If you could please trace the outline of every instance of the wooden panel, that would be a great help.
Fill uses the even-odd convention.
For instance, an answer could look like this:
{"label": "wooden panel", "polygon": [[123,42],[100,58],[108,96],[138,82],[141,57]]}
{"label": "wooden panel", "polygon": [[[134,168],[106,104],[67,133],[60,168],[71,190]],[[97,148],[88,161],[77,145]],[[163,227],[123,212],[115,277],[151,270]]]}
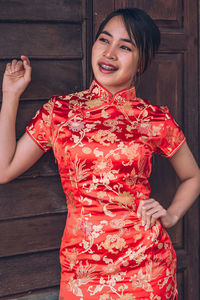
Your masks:
{"label": "wooden panel", "polygon": [[0,257],[5,257],[9,256],[36,252],[48,250],[54,250],[59,248],[62,235],[66,221],[66,213],[49,216],[38,217],[0,222],[0,229],[1,233],[0,244],[1,244],[0,251]]}
{"label": "wooden panel", "polygon": [[177,271],[180,272],[181,272],[187,269],[189,265],[189,258],[186,252],[186,250],[182,249],[178,249],[177,251],[176,249],[177,261]]}
{"label": "wooden panel", "polygon": [[40,57],[54,57],[63,56],[69,58],[74,58],[81,57],[82,53],[81,46],[81,28],[80,24],[71,24],[53,23],[49,24],[43,23],[29,23],[25,24],[17,23],[14,26],[15,33],[13,34],[13,23],[0,23],[0,45],[1,43],[0,52],[0,57],[8,58],[13,57],[19,56],[21,54],[25,54],[29,56]]}
{"label": "wooden panel", "polygon": [[181,300],[185,300],[183,299],[187,300],[188,299],[184,298],[184,272],[180,272],[177,274],[177,278],[178,292],[178,299]]}
{"label": "wooden panel", "polygon": [[46,177],[58,175],[58,166],[55,160],[52,149],[42,156],[40,160],[32,167],[19,177],[21,179],[34,178],[42,176],[43,177],[48,176]]}
{"label": "wooden panel", "polygon": [[[53,95],[65,93],[69,93],[82,89],[82,70],[81,61],[77,60],[73,61],[63,60],[35,60],[31,60],[32,68],[32,82],[20,99],[25,100],[42,99],[40,100],[49,99]],[[1,79],[2,79],[5,66],[7,62],[3,61],[0,61],[0,69]]]}
{"label": "wooden panel", "polygon": [[184,232],[183,227],[184,223],[184,219],[181,219],[175,226],[169,229],[167,229],[167,233],[168,232],[171,239],[174,247],[176,250],[179,249],[183,249],[184,247]]}
{"label": "wooden panel", "polygon": [[94,26],[94,37],[96,34],[100,24],[107,15],[114,10],[115,5],[115,1],[113,0],[108,0],[110,1],[104,0],[100,0],[102,1],[97,0],[93,0],[93,6],[94,22],[93,20]]}
{"label": "wooden panel", "polygon": [[17,115],[16,126],[16,134],[18,139],[25,131],[25,128],[28,124],[30,120],[34,117],[35,113],[49,100],[42,101],[38,101],[34,100],[36,101],[20,101],[19,107]]}
{"label": "wooden panel", "polygon": [[0,209],[1,213],[0,216],[0,220],[10,219],[14,218],[31,216],[58,212],[62,212],[66,211],[66,206],[65,197],[61,186],[59,177],[41,177],[41,178],[22,180],[18,179],[14,181],[4,185],[0,185],[0,196],[1,194]]}
{"label": "wooden panel", "polygon": [[182,107],[183,95],[183,84],[184,86],[183,77],[183,64],[184,59],[182,54],[171,53],[167,54],[159,54],[154,62],[147,72],[143,75],[141,79],[141,83],[139,86],[137,94],[145,99],[149,99],[151,103],[158,105],[167,105],[172,113],[174,118],[181,124],[183,120],[182,112],[183,106]]}
{"label": "wooden panel", "polygon": [[26,292],[38,289],[47,288],[51,286],[56,286],[59,284],[60,276],[59,254],[58,251],[51,251],[47,252],[21,256],[17,256],[6,258],[0,259],[1,280],[0,283],[0,297],[3,296]]}
{"label": "wooden panel", "polygon": [[18,21],[27,20],[43,20],[41,21],[48,20],[56,20],[63,21],[61,20],[76,22],[81,20],[82,14],[82,5],[83,1],[79,0],[72,0],[74,1],[68,0],[61,1],[53,0],[25,0],[27,1],[19,0],[0,0],[0,19],[5,21],[8,20],[20,20]]}
{"label": "wooden panel", "polygon": [[173,34],[170,32],[161,32],[161,39],[160,52],[162,52],[164,51],[168,53],[171,52],[179,52],[183,53],[187,48],[188,41],[188,37],[187,37],[181,32],[176,32]]}
{"label": "wooden panel", "polygon": [[117,8],[122,7],[136,7],[145,10],[159,25],[163,27],[182,28],[183,24],[183,1],[181,0],[175,0],[177,1],[171,0],[150,0],[152,1],[146,0],[116,0],[115,2]]}
{"label": "wooden panel", "polygon": [[[54,288],[47,291],[46,290],[32,293],[32,292],[27,293],[27,295],[23,297],[20,297],[20,300],[58,300],[59,296],[59,289]],[[14,299],[16,300],[16,298],[12,298],[14,297],[8,299]]]}

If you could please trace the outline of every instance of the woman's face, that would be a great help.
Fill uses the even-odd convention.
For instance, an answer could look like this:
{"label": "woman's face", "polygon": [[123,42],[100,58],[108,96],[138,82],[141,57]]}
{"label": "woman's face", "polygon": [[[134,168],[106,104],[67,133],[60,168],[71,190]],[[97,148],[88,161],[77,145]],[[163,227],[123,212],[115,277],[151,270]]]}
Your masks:
{"label": "woman's face", "polygon": [[130,87],[133,81],[133,79],[138,69],[139,52],[134,42],[130,40],[128,33],[121,17],[117,16],[111,19],[106,25],[96,41],[95,42],[92,49],[92,65],[94,76],[99,83],[110,92],[113,94],[119,91]]}

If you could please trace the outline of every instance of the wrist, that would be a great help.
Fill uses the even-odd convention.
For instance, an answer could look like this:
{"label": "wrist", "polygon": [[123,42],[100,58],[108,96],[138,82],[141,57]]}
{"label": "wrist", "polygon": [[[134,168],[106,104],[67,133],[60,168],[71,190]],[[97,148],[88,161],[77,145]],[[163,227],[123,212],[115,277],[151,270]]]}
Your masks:
{"label": "wrist", "polygon": [[21,95],[22,94],[11,91],[3,91],[2,96],[3,101],[7,101],[6,102],[10,101],[14,102],[12,101],[19,101]]}
{"label": "wrist", "polygon": [[165,228],[169,228],[174,226],[179,220],[179,217],[168,209],[167,212],[166,216],[162,217],[161,220],[162,224]]}

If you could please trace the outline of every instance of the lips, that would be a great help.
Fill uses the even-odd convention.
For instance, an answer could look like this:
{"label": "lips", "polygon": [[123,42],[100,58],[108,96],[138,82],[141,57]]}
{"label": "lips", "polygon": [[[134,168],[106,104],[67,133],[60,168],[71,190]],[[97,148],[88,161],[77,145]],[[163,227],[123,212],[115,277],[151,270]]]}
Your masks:
{"label": "lips", "polygon": [[99,62],[98,64],[101,71],[104,72],[113,72],[118,70],[118,68],[111,64],[103,62]]}

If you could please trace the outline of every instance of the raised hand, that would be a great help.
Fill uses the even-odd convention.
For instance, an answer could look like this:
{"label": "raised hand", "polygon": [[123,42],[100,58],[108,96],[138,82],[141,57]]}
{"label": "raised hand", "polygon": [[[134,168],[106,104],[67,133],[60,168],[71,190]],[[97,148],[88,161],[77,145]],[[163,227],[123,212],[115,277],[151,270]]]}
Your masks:
{"label": "raised hand", "polygon": [[3,93],[14,94],[19,97],[20,97],[30,82],[31,80],[31,68],[29,59],[25,56],[21,56],[21,60],[15,60],[17,59],[12,60],[12,62],[7,64],[4,75],[3,79],[3,83],[2,87]]}
{"label": "raised hand", "polygon": [[163,226],[167,228],[171,227],[177,223],[178,219],[176,216],[171,215],[168,211],[161,206],[159,202],[152,198],[150,199],[141,200],[138,207],[137,212],[138,219],[139,218],[141,218],[142,224],[147,231],[150,228],[155,224],[157,219],[160,219]]}

